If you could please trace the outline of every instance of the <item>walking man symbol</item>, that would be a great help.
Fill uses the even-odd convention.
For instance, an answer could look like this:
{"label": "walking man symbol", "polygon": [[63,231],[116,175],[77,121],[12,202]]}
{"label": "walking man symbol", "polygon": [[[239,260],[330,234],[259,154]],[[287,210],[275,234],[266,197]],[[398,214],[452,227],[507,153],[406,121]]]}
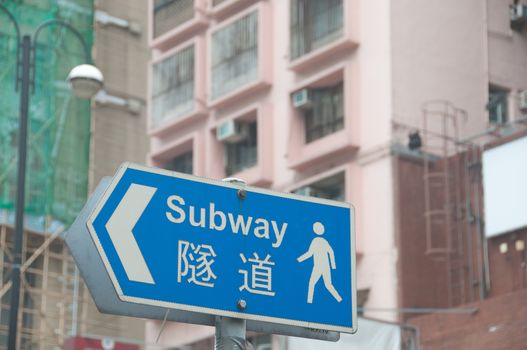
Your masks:
{"label": "walking man symbol", "polygon": [[[337,301],[337,302],[341,302],[342,298],[332,284],[331,275],[331,269],[336,269],[335,258],[333,250],[326,239],[319,237],[315,237],[312,241],[308,250],[308,251],[297,258],[297,262],[302,262],[311,257],[313,257],[313,268],[309,282],[307,303],[313,303],[314,287],[322,276],[326,288]],[[320,236],[326,232],[323,224],[319,222],[315,222],[313,225],[313,229],[314,233]]]}

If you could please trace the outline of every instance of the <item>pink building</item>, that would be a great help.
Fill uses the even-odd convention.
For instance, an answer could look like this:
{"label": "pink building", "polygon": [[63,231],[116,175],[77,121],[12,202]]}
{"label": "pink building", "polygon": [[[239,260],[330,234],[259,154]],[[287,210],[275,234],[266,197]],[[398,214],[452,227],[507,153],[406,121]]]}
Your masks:
{"label": "pink building", "polygon": [[[150,163],[155,166],[217,179],[229,176],[241,177],[251,185],[352,202],[357,209],[357,283],[365,316],[390,321],[400,321],[401,285],[398,269],[398,214],[393,155],[406,147],[408,132],[422,128],[422,107],[429,101],[448,101],[464,111],[468,118],[458,126],[459,140],[495,128],[521,119],[520,93],[527,88],[527,38],[521,31],[522,13],[517,6],[511,11],[509,0],[452,0],[429,2],[417,0],[388,1],[348,0],[150,0],[150,46],[153,52],[149,76],[149,133],[151,137]],[[173,346],[200,341],[213,335],[213,328],[176,324],[169,324],[161,336],[160,343]],[[160,322],[149,321],[147,327],[148,341],[155,340]],[[432,123],[428,129],[441,133],[441,125]]]}

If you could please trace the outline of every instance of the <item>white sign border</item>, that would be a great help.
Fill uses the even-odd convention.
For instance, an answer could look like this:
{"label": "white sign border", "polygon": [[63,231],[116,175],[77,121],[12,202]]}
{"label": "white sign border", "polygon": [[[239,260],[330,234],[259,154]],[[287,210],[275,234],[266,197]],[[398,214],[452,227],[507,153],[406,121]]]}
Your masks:
{"label": "white sign border", "polygon": [[241,312],[234,312],[225,310],[181,304],[151,299],[132,297],[124,295],[94,228],[93,223],[124,174],[127,169],[131,169],[199,182],[228,188],[239,189],[236,185],[218,180],[191,175],[125,162],[119,168],[108,187],[87,220],[87,227],[101,257],[119,298],[123,301],[195,312],[216,315],[295,326],[349,333],[355,333],[357,329],[356,259],[355,242],[355,208],[349,203],[304,196],[248,186],[244,187],[248,193],[256,193],[285,198],[346,208],[350,209],[350,223],[351,261],[352,276],[351,281],[352,305],[352,327],[346,327],[334,325],[308,322],[268,316],[264,316]]}

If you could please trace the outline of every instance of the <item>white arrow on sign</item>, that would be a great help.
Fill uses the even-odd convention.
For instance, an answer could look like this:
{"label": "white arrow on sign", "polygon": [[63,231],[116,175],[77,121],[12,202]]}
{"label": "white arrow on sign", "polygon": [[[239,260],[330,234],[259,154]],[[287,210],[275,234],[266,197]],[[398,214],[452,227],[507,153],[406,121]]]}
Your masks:
{"label": "white arrow on sign", "polygon": [[146,208],[157,189],[152,187],[132,183],[105,226],[107,230],[129,280],[151,284],[155,284],[149,269],[141,252],[132,231],[137,222]]}

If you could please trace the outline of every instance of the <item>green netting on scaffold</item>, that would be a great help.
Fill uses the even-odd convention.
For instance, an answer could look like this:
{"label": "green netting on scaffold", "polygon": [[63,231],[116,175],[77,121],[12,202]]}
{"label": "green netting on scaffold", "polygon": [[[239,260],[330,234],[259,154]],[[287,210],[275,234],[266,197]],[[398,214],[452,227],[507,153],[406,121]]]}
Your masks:
{"label": "green netting on scaffold", "polygon": [[[89,168],[90,117],[90,102],[73,96],[65,80],[71,68],[85,61],[82,47],[75,35],[64,27],[53,25],[42,30],[35,48],[35,82],[34,91],[30,96],[27,170],[26,179],[26,213],[36,223],[52,220],[68,225],[76,216],[86,200]],[[16,44],[14,27],[5,15],[0,11],[0,209],[10,218],[14,209],[16,192],[20,92],[15,91]],[[90,49],[93,41],[93,0],[10,0],[1,2],[16,18],[23,34],[33,34],[40,23],[50,19],[60,19],[73,25],[82,35]]]}

